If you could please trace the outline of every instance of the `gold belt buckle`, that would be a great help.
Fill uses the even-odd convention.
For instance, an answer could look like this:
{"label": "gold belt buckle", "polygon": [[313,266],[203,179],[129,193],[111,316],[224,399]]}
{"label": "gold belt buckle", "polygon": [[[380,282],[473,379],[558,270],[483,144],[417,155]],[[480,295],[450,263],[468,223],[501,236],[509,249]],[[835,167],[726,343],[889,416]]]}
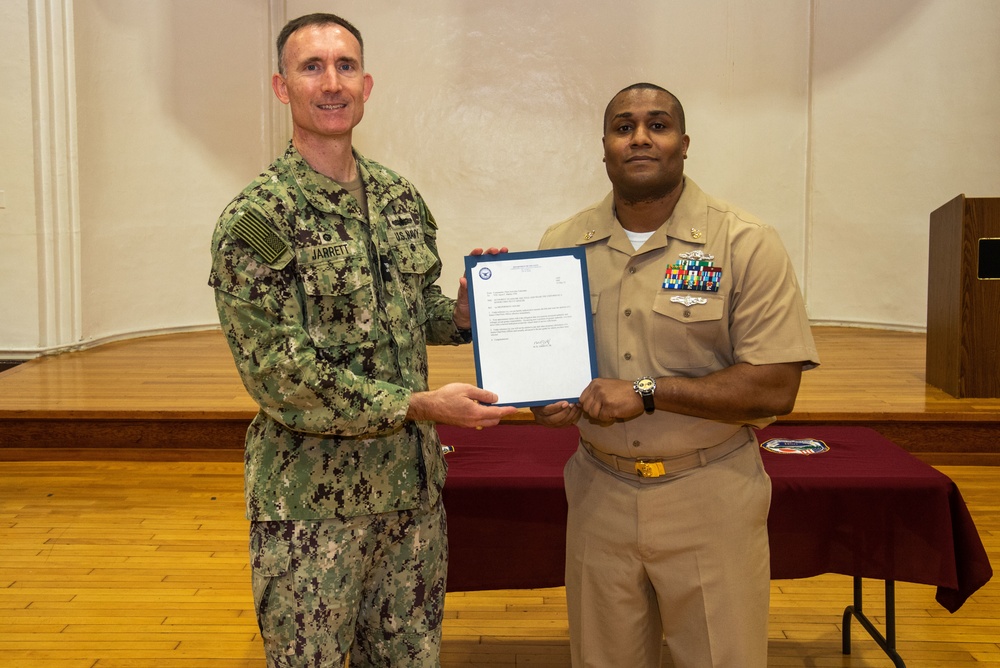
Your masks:
{"label": "gold belt buckle", "polygon": [[644,478],[655,478],[665,475],[665,469],[662,461],[649,461],[637,460],[635,463],[635,468],[638,475]]}

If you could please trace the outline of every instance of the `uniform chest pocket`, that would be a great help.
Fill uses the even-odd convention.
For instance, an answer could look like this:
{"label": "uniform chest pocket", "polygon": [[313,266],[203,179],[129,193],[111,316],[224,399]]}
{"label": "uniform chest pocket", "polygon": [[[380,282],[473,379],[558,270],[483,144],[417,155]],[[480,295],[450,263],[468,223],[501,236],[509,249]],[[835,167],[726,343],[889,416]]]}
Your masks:
{"label": "uniform chest pocket", "polygon": [[725,298],[716,294],[700,294],[688,292],[663,291],[656,295],[653,305],[653,331],[656,342],[655,349],[658,363],[666,369],[695,369],[710,366],[716,358],[716,350],[723,350],[728,344],[728,320],[725,316]]}
{"label": "uniform chest pocket", "polygon": [[423,290],[425,286],[424,276],[434,269],[438,261],[431,249],[423,242],[413,242],[408,244],[399,244],[391,247],[391,254],[398,273],[400,285],[400,293],[406,301],[408,309],[421,323],[425,318],[423,299]]}
{"label": "uniform chest pocket", "polygon": [[300,265],[299,272],[304,299],[305,321],[308,333],[317,347],[331,347],[356,344],[369,340],[373,334],[376,303],[373,290],[373,278],[369,266],[360,257],[350,256],[343,258],[304,266]]}

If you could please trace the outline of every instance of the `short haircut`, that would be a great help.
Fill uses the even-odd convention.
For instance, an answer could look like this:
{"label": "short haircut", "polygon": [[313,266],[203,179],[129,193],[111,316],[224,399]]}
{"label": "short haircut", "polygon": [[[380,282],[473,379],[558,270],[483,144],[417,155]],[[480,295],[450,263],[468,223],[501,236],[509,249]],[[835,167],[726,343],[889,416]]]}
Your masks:
{"label": "short haircut", "polygon": [[285,75],[285,66],[283,60],[284,49],[288,39],[296,31],[306,26],[338,25],[346,29],[358,40],[361,50],[362,68],[364,63],[364,45],[361,33],[355,26],[345,19],[331,13],[314,13],[299,17],[288,22],[281,31],[277,39],[278,70],[281,75]]}
{"label": "short haircut", "polygon": [[603,131],[606,132],[612,103],[620,95],[625,92],[632,90],[644,89],[660,91],[666,93],[672,100],[677,112],[677,119],[681,133],[685,135],[686,131],[685,115],[682,104],[676,96],[666,89],[651,83],[641,82],[630,85],[624,88],[614,95],[607,105],[604,115]]}

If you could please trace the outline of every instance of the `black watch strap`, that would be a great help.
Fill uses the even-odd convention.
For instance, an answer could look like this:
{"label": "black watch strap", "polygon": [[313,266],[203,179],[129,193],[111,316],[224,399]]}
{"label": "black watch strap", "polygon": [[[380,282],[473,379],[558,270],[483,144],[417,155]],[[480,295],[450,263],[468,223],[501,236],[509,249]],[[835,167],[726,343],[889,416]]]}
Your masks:
{"label": "black watch strap", "polygon": [[633,385],[634,391],[639,394],[642,400],[644,409],[647,414],[652,414],[655,410],[655,395],[656,383],[653,378],[646,376],[636,380]]}

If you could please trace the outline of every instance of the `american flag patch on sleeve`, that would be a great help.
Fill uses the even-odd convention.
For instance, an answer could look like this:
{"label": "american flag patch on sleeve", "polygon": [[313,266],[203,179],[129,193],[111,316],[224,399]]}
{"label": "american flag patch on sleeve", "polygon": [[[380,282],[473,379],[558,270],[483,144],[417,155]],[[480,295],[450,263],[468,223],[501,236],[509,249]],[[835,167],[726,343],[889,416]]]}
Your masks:
{"label": "american flag patch on sleeve", "polygon": [[288,249],[288,245],[275,233],[272,227],[260,212],[250,208],[244,208],[237,216],[231,227],[232,234],[246,243],[267,263],[272,263],[279,259]]}

